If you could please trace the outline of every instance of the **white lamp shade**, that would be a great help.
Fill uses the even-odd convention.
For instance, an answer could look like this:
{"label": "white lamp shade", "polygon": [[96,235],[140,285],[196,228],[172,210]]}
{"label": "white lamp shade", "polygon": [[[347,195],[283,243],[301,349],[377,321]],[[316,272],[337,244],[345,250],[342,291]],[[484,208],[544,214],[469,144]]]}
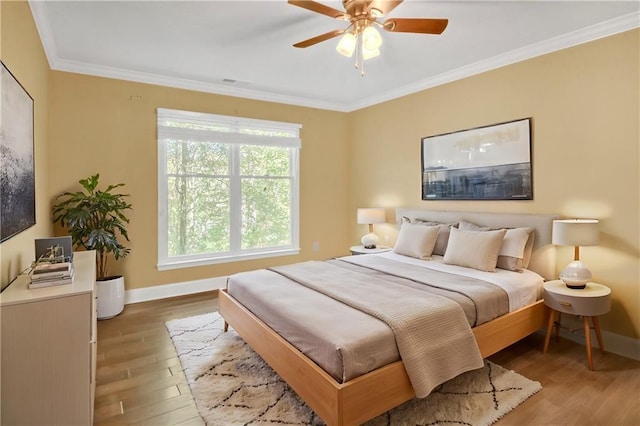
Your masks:
{"label": "white lamp shade", "polygon": [[340,40],[336,48],[338,52],[347,57],[351,57],[355,49],[357,40],[354,34],[350,33],[345,33],[343,37]]}
{"label": "white lamp shade", "polygon": [[367,224],[384,223],[386,219],[385,216],[385,209],[381,208],[357,208],[357,224]]}
{"label": "white lamp shade", "polygon": [[367,26],[364,30],[362,34],[363,42],[363,48],[369,50],[374,51],[378,50],[382,43],[382,39],[379,32],[372,26]]}
{"label": "white lamp shade", "polygon": [[363,56],[363,60],[367,60],[378,56],[380,55],[380,50],[378,49],[371,50],[363,47],[363,51],[362,52]]}
{"label": "white lamp shade", "polygon": [[569,220],[554,220],[552,231],[552,244],[556,245],[589,246],[598,245],[599,239],[598,220],[588,219],[573,219]]}

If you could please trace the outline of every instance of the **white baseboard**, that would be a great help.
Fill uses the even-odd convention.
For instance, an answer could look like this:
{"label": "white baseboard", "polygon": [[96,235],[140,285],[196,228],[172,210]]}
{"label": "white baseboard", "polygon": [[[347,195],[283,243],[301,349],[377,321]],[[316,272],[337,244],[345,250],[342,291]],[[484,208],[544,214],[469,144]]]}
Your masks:
{"label": "white baseboard", "polygon": [[[603,343],[606,351],[640,361],[640,340],[602,330],[602,335]],[[560,335],[570,340],[585,345],[585,337],[581,334],[572,333],[566,330],[561,330]],[[592,337],[592,347],[598,349],[597,339],[595,339],[595,334]]]}
{"label": "white baseboard", "polygon": [[125,304],[130,304],[160,299],[186,295],[215,290],[225,288],[227,276],[216,277],[200,280],[154,286],[129,290],[125,290]]}
{"label": "white baseboard", "polygon": [[[602,330],[601,334],[606,352],[614,353],[622,356],[640,361],[640,340]],[[582,322],[572,318],[567,321],[566,316],[563,316],[562,321],[563,328],[560,331],[560,336],[582,345],[586,345],[586,341],[583,331]],[[599,351],[597,339],[592,331],[592,348]],[[547,330],[540,330],[539,333],[545,335]],[[577,330],[573,333],[571,330]],[[564,328],[565,326],[569,329]]]}

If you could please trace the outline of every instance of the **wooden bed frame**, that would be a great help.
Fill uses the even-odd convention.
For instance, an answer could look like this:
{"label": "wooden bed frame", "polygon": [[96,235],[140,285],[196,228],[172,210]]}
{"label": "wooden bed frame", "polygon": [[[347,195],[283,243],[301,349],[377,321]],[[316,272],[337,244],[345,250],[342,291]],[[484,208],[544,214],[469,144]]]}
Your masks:
{"label": "wooden bed frame", "polygon": [[[224,319],[294,390],[329,426],[357,425],[375,417],[409,400],[415,396],[414,392],[402,362],[398,361],[344,383],[339,383],[331,376],[284,339],[227,293],[226,290],[221,290],[219,296],[219,312]],[[511,313],[472,329],[477,340],[483,359],[542,328],[546,325],[549,313],[543,302],[539,301],[534,304]]]}
{"label": "wooden bed frame", "polygon": [[[402,362],[398,361],[344,383],[338,383],[335,379],[283,338],[231,296],[225,290],[221,290],[219,296],[219,311],[225,322],[225,331],[229,324],[329,426],[357,425],[375,417],[413,398],[415,394]],[[542,328],[547,324],[549,312],[541,300],[533,304],[515,311],[472,329],[483,357],[489,356]],[[535,217],[542,218],[539,225],[532,225],[524,217],[533,215],[502,215],[487,213],[447,212],[431,212],[419,210],[397,209],[398,217],[407,216],[436,220],[450,215],[490,226],[494,224],[486,216],[494,219],[499,216],[503,226],[521,226],[525,223],[535,227],[538,249],[550,245],[551,221],[557,217],[549,215]],[[548,273],[555,274],[555,261],[553,268],[538,259],[539,268],[535,271],[549,279]]]}

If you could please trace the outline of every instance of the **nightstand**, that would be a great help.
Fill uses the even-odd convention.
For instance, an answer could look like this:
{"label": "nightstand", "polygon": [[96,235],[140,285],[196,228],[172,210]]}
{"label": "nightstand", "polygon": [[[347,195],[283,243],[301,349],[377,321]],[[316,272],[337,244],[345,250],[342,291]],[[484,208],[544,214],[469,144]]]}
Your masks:
{"label": "nightstand", "polygon": [[590,318],[593,324],[600,350],[604,354],[604,348],[597,316],[607,313],[610,309],[610,298],[611,290],[603,285],[591,282],[583,289],[569,289],[562,280],[544,282],[544,302],[552,311],[549,319],[543,352],[546,353],[548,349],[552,328],[556,326],[556,340],[559,333],[561,313],[583,316],[583,320],[586,343],[586,350],[589,369],[593,370],[593,364],[591,346],[591,333]]}
{"label": "nightstand", "polygon": [[367,254],[374,254],[383,253],[391,250],[391,248],[389,247],[382,246],[378,246],[374,249],[368,249],[366,248],[362,245],[358,245],[350,247],[350,251],[352,255]]}

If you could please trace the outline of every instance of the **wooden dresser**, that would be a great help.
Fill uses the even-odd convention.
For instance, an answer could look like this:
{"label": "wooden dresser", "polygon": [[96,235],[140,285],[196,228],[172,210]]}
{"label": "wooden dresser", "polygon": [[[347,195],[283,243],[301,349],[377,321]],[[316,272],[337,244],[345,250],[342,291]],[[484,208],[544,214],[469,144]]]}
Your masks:
{"label": "wooden dresser", "polygon": [[36,424],[41,425],[92,425],[94,408],[97,333],[95,267],[95,251],[74,253],[74,280],[72,284],[36,289],[28,289],[29,277],[23,274],[0,294],[1,338],[1,424],[6,425]]}

